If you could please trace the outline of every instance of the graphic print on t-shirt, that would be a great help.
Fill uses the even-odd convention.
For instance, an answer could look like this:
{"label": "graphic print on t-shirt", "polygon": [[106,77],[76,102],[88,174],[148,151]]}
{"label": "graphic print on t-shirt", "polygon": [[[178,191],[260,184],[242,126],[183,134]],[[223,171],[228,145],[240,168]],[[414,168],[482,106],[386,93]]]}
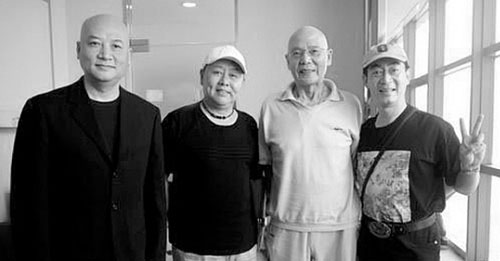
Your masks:
{"label": "graphic print on t-shirt", "polygon": [[[400,151],[394,150],[392,151],[385,151],[377,165],[367,184],[363,201],[363,213],[368,216],[376,220],[381,221],[402,223],[411,221],[410,195],[409,186],[409,167],[411,151]],[[374,159],[377,155],[379,151],[358,152],[357,175],[357,188],[360,193],[368,171],[373,163]]]}

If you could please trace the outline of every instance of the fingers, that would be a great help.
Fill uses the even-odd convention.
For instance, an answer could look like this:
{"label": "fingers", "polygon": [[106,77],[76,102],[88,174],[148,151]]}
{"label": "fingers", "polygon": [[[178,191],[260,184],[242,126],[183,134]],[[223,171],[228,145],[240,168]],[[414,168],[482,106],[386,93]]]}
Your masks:
{"label": "fingers", "polygon": [[464,118],[460,118],[460,128],[461,132],[462,140],[466,140],[464,139],[469,135],[463,119]]}
{"label": "fingers", "polygon": [[471,134],[471,136],[476,137],[479,135],[481,128],[484,117],[484,115],[483,114],[479,114],[477,118],[472,131]]}

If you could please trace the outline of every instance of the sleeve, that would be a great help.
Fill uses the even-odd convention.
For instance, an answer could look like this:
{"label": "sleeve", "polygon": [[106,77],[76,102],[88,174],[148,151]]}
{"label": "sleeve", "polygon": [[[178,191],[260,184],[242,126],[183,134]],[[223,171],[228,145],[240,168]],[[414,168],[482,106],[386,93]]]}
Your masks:
{"label": "sleeve", "polygon": [[49,217],[48,186],[49,152],[47,127],[39,108],[35,104],[31,98],[26,103],[22,111],[19,122],[15,139],[12,159],[11,174],[11,216],[14,253],[18,260],[32,260],[47,261],[51,260],[50,253]]}
{"label": "sleeve", "polygon": [[265,102],[262,106],[259,118],[258,137],[258,144],[259,160],[259,164],[262,165],[272,165],[271,154],[268,144],[267,146],[266,136],[265,134],[266,132],[266,117],[267,119],[266,110],[266,104]]}
{"label": "sleeve", "polygon": [[163,144],[165,155],[164,153],[165,168],[165,172],[167,177],[174,172],[175,168],[175,153],[177,149],[176,142],[176,136],[175,134],[177,126],[177,121],[173,118],[175,118],[173,113],[169,113],[162,122]]}
{"label": "sleeve", "polygon": [[353,122],[353,129],[351,133],[352,142],[351,145],[351,155],[353,159],[356,157],[357,148],[359,143],[360,137],[360,131],[363,121],[363,117],[362,106],[360,101],[356,95],[352,94],[351,93],[352,97],[353,109],[354,114],[352,118]]}
{"label": "sleeve", "polygon": [[154,123],[147,172],[145,181],[144,196],[145,215],[146,225],[146,260],[157,261],[164,261],[166,252],[166,196],[165,183],[164,160],[164,154],[160,118],[160,114],[157,108],[154,119]]}
{"label": "sleeve", "polygon": [[258,129],[257,124],[254,119],[250,116],[250,134],[252,142],[252,157],[251,162],[252,166],[251,170],[251,174],[250,178],[253,180],[257,180],[262,178],[262,174],[261,169],[258,164],[259,160],[259,155],[258,134]]}
{"label": "sleeve", "polygon": [[438,139],[442,141],[439,144],[439,149],[441,157],[438,166],[438,170],[444,177],[446,185],[450,186],[454,186],[456,181],[457,176],[460,171],[460,163],[459,152],[460,142],[452,126],[445,122],[445,126],[443,128],[443,138]]}

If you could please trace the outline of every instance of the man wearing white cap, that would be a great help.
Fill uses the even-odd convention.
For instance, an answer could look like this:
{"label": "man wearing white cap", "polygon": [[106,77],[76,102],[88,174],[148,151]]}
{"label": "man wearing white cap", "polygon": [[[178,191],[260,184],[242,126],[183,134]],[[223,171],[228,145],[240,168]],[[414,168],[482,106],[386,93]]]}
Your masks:
{"label": "man wearing white cap", "polygon": [[285,90],[268,98],[262,105],[259,130],[259,163],[266,166],[266,177],[271,179],[268,213],[271,219],[266,238],[266,245],[271,261],[300,261],[309,260],[324,261],[331,260],[354,261],[356,257],[356,238],[359,219],[360,205],[354,186],[354,178],[352,160],[355,153],[362,119],[360,103],[356,96],[337,87],[333,81],[325,78],[327,68],[332,64],[333,50],[328,47],[327,38],[319,29],[311,26],[305,26],[293,33],[288,42],[288,51],[285,58],[294,81],[287,86]]}
{"label": "man wearing white cap", "polygon": [[483,116],[478,117],[470,136],[461,120],[461,127],[463,142],[460,143],[451,125],[439,117],[420,111],[406,103],[405,94],[409,81],[407,73],[408,67],[408,59],[403,49],[397,45],[379,44],[369,50],[363,62],[363,80],[379,113],[362,125],[357,156],[357,187],[361,198],[363,215],[357,250],[360,261],[384,260],[427,261],[439,260],[440,240],[439,229],[436,223],[436,213],[443,211],[447,192],[444,185],[466,195],[475,191],[479,182],[479,169],[485,153],[484,136],[480,131]]}
{"label": "man wearing white cap", "polygon": [[214,48],[205,57],[200,74],[200,79],[204,96],[201,101],[178,109],[168,114],[162,123],[163,129],[166,166],[166,173],[172,176],[169,188],[169,239],[173,246],[173,261],[194,260],[226,260],[243,261],[256,259],[256,215],[252,207],[251,182],[260,176],[257,170],[258,156],[257,125],[254,119],[248,114],[235,108],[238,93],[244,83],[247,70],[244,57],[235,47],[227,45]]}

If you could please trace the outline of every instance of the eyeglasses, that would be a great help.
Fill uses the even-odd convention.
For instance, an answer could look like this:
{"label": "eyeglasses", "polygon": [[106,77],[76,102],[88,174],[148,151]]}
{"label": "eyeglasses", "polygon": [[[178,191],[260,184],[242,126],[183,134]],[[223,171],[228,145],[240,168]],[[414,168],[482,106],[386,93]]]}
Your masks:
{"label": "eyeglasses", "polygon": [[319,58],[326,50],[327,49],[316,47],[308,49],[305,50],[303,49],[295,49],[289,52],[288,54],[291,58],[295,59],[299,59],[300,58],[307,52],[310,57],[315,58]]}

